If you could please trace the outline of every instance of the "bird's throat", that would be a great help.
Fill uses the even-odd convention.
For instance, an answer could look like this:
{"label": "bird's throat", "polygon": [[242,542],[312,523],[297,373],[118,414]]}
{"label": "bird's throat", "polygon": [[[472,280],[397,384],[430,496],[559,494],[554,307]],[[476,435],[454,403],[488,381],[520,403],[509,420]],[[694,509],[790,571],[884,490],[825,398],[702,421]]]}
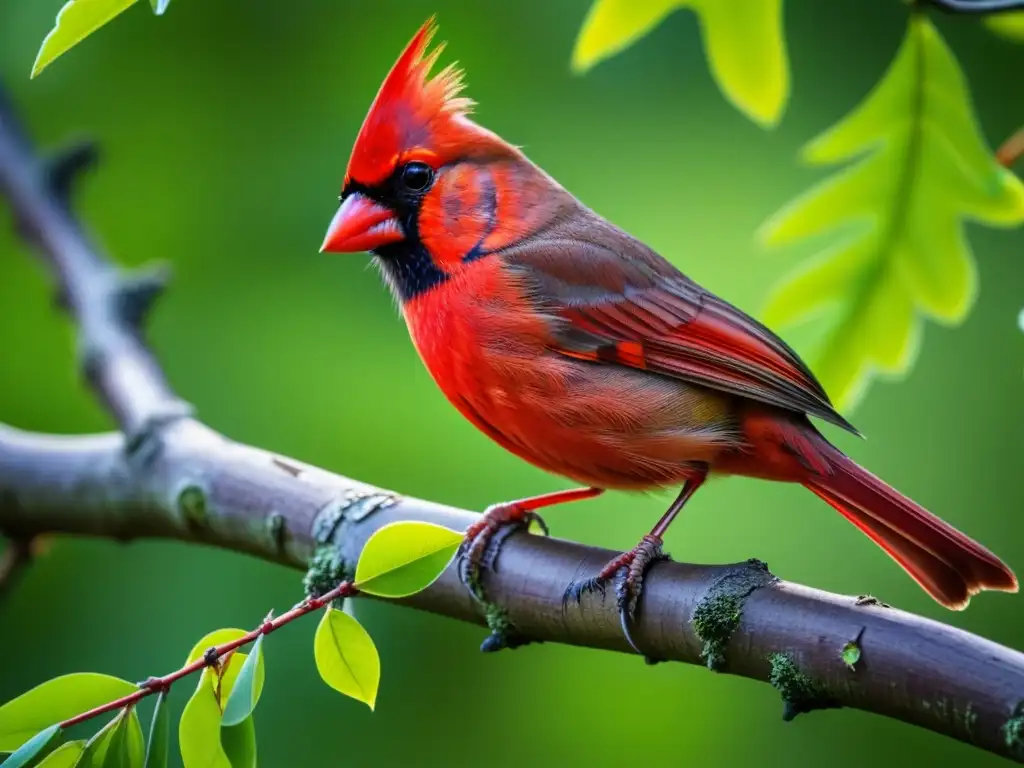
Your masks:
{"label": "bird's throat", "polygon": [[391,291],[400,302],[407,302],[445,282],[448,277],[445,272],[439,269],[425,247],[418,241],[407,241],[383,247],[374,252],[374,259]]}

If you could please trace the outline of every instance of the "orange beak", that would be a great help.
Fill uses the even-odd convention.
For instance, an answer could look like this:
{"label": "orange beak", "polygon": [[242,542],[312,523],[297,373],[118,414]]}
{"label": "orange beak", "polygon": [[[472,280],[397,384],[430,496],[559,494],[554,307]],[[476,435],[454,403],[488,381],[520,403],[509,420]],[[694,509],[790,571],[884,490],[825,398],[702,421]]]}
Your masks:
{"label": "orange beak", "polygon": [[330,224],[320,251],[343,253],[369,251],[391,243],[399,242],[405,238],[405,234],[393,211],[357,192],[346,197]]}

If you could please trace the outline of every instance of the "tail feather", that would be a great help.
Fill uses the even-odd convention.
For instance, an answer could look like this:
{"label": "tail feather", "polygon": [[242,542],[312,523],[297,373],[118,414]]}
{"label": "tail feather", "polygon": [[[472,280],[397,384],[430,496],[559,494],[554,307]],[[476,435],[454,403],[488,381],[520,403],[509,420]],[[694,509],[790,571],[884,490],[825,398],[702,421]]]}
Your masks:
{"label": "tail feather", "polygon": [[912,501],[854,462],[822,438],[820,448],[832,471],[804,482],[805,486],[832,506],[873,540],[910,574],[936,601],[953,610],[961,610],[967,606],[971,597],[983,590],[1018,592],[1018,581],[1011,569],[989,550]]}

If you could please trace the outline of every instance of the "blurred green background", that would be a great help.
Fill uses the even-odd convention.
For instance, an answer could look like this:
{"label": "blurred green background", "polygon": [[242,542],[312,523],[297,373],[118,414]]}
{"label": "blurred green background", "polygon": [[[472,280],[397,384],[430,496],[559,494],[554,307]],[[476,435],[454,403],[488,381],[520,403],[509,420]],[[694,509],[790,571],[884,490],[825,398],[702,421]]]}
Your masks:
{"label": "blurred green background", "polygon": [[[31,61],[63,0],[5,0],[0,7],[0,71],[35,137],[48,144],[86,132],[102,142],[103,164],[81,188],[77,207],[98,239],[126,265],[162,258],[174,264],[175,283],[154,317],[151,337],[171,381],[212,426],[232,436],[401,492],[469,508],[566,486],[495,447],[448,406],[422,367],[388,296],[364,257],[318,255],[354,136],[384,74],[418,25],[436,11],[448,52],[465,66],[479,120],[524,150],[586,203],[657,248],[700,282],[749,311],[758,311],[771,283],[810,250],[762,253],[751,235],[764,218],[824,174],[796,162],[798,146],[848,111],[881,76],[905,31],[906,7],[896,0],[794,0],[786,6],[794,95],[780,128],[766,133],[724,101],[707,73],[693,15],[676,12],[648,38],[581,78],[569,74],[568,61],[588,0],[304,2],[175,0],[161,19],[140,3],[29,82]],[[479,654],[480,628],[373,603],[360,611],[383,656],[382,686],[376,714],[331,692],[317,678],[311,652],[313,621],[276,634],[267,650],[267,694],[256,715],[261,765],[609,765],[626,761],[706,765],[998,765],[997,759],[928,732],[858,712],[825,710],[783,725],[778,695],[768,686],[681,665],[648,667],[635,658],[547,644],[495,655]],[[1024,339],[1015,322],[1024,298],[1023,234],[970,227],[982,279],[979,304],[963,328],[928,327],[919,363],[906,382],[875,384],[854,419],[869,440],[837,436],[839,444],[865,465],[995,550],[1019,572],[1024,571],[1024,506],[1019,437],[1024,418]],[[174,668],[203,633],[221,626],[251,627],[271,609],[284,610],[300,596],[299,573],[227,553],[171,544],[59,541],[0,609],[0,701],[58,673],[90,670],[138,679]],[[716,563],[760,556],[782,577],[845,593],[871,592],[895,604],[1024,649],[1024,597],[984,594],[964,613],[944,612],[854,527],[799,488],[730,478],[700,493],[666,541],[676,559]],[[9,215],[0,202],[0,420],[26,429],[80,433],[112,426],[75,374],[70,326],[52,310],[46,276],[13,234]],[[1024,49],[994,37],[974,19],[935,15],[967,73],[985,134],[994,146],[1024,121],[1021,78]],[[609,547],[630,547],[660,514],[667,499],[611,496],[548,514],[556,535]],[[172,696],[182,706],[188,684]]]}

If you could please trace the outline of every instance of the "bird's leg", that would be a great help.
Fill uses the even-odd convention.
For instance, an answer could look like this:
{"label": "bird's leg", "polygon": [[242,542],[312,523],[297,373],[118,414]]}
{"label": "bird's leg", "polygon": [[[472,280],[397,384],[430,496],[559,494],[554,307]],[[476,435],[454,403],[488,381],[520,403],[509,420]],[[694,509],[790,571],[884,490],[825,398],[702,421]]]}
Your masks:
{"label": "bird's leg", "polygon": [[657,523],[635,548],[614,558],[594,577],[581,581],[573,581],[566,590],[563,599],[564,604],[571,599],[578,603],[583,592],[598,591],[603,594],[606,586],[614,578],[618,606],[622,628],[628,642],[637,652],[641,653],[632,638],[630,629],[643,588],[644,575],[652,563],[669,557],[662,550],[664,534],[686,503],[707,478],[706,466],[689,478],[675,500]]}
{"label": "bird's leg", "polygon": [[461,580],[478,600],[486,603],[480,581],[481,568],[493,568],[502,543],[512,533],[536,521],[547,535],[547,526],[535,511],[563,503],[593,498],[603,493],[603,489],[588,487],[561,491],[493,505],[486,510],[480,519],[468,527],[456,557]]}

